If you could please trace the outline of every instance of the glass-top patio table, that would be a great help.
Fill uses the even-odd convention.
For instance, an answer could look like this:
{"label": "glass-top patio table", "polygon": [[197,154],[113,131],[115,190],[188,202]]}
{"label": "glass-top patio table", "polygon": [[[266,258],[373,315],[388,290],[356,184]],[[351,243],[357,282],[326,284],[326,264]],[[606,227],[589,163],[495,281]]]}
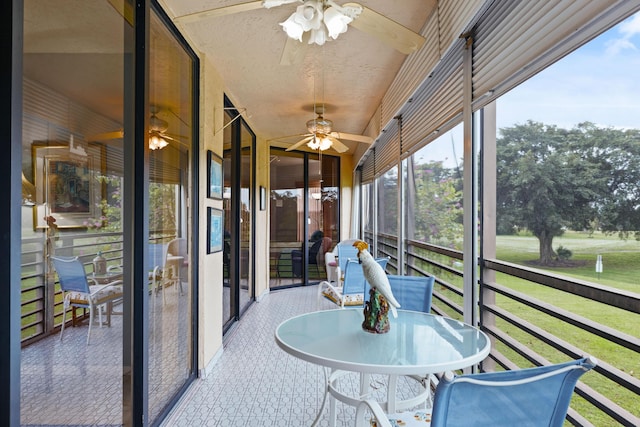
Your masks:
{"label": "glass-top patio table", "polygon": [[[361,326],[364,318],[362,308],[319,311],[308,313],[288,319],[278,326],[275,333],[276,343],[286,352],[303,360],[331,369],[326,386],[325,399],[327,394],[335,398],[331,399],[331,425],[336,425],[335,399],[355,407],[368,393],[368,374],[383,374],[391,376],[386,401],[382,403],[383,408],[389,413],[413,407],[425,400],[430,392],[428,384],[424,384],[418,396],[407,400],[396,401],[395,380],[397,376],[409,376],[417,379],[424,378],[430,374],[465,368],[480,362],[490,353],[490,341],[486,334],[474,327],[453,319],[421,312],[398,310],[398,318],[390,317],[391,330],[385,334],[374,334],[364,331]],[[338,390],[337,381],[349,372],[362,373],[360,396],[348,396]],[[324,400],[313,426],[317,424],[325,405]]]}

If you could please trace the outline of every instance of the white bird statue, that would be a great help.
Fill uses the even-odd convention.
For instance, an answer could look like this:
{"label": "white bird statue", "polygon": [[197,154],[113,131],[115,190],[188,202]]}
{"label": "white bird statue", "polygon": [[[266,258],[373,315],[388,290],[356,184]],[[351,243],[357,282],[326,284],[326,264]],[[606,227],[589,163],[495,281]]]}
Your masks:
{"label": "white bird statue", "polygon": [[384,269],[375,260],[368,250],[368,245],[366,242],[358,240],[352,245],[358,249],[358,255],[359,261],[362,265],[364,276],[372,288],[376,289],[387,301],[394,318],[398,317],[396,308],[400,308],[400,305],[394,297],[392,293],[390,284]]}

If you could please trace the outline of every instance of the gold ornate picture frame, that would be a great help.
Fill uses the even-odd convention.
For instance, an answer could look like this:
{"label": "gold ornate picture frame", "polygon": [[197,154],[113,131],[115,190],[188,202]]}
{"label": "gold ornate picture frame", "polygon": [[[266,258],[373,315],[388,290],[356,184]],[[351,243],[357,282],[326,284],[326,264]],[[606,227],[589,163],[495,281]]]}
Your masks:
{"label": "gold ornate picture frame", "polygon": [[69,145],[50,143],[34,143],[32,147],[36,205],[34,207],[34,229],[42,229],[47,228],[46,217],[52,216],[58,228],[85,228],[90,219],[98,217],[102,214],[98,208],[102,195],[102,186],[96,178],[102,159],[101,148],[97,146],[74,147],[70,150]]}

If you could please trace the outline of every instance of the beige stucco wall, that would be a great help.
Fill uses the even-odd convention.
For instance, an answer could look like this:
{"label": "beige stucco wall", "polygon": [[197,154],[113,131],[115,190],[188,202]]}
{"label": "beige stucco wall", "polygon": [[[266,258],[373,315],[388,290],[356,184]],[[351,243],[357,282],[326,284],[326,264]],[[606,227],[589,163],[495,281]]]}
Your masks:
{"label": "beige stucco wall", "polygon": [[[268,221],[269,208],[270,206],[269,200],[270,154],[268,143],[263,139],[259,135],[256,142],[256,189],[254,193],[256,196],[256,208],[255,225],[256,229],[255,254],[256,258],[255,269],[255,279],[256,299],[258,300],[268,292],[269,284],[269,235],[270,229]],[[259,208],[260,197],[259,190],[261,186],[265,188],[267,197],[265,210],[261,211]]]}
{"label": "beige stucco wall", "polygon": [[[201,375],[205,375],[223,351],[223,261],[222,252],[206,254],[206,235],[207,226],[205,213],[208,207],[222,209],[222,201],[206,198],[207,149],[223,157],[223,133],[221,129],[224,122],[224,83],[215,67],[206,57],[200,56],[201,71],[200,92],[200,132],[201,138],[199,156],[199,196],[198,207],[200,211],[199,220],[200,240],[198,273],[199,287],[198,323],[199,327],[198,346],[198,368]],[[268,206],[262,212],[259,208],[259,189],[262,185],[269,194],[269,149],[265,141],[258,136],[256,143],[256,188],[254,193],[256,200],[255,222],[256,238],[254,243],[256,260],[255,267],[255,295],[258,300],[268,292],[269,276],[269,263],[264,261],[269,259]]]}
{"label": "beige stucco wall", "polygon": [[216,130],[222,127],[223,119],[223,84],[220,76],[206,58],[200,56],[200,149],[198,154],[199,170],[199,199],[197,204],[200,214],[198,218],[199,233],[198,294],[198,351],[198,368],[202,375],[206,375],[206,370],[222,352],[223,303],[223,253],[219,252],[211,254],[206,254],[206,232],[207,228],[206,215],[207,207],[222,209],[222,200],[213,200],[206,197],[207,173],[207,149],[222,157],[223,151],[223,132],[215,133]]}

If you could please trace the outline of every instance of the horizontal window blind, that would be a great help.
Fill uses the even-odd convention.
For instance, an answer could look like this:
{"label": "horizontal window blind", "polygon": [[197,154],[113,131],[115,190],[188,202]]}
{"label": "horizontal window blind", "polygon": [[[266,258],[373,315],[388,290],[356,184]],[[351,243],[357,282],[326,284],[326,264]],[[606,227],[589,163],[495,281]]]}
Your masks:
{"label": "horizontal window blind", "polygon": [[453,0],[446,2],[438,2],[438,6],[427,22],[421,34],[426,38],[426,42],[420,50],[408,56],[382,100],[382,111],[381,118],[383,127],[389,125],[405,103],[407,99],[411,98],[413,93],[421,87],[445,54],[450,51],[452,46],[457,43],[460,35],[467,24],[484,4],[483,0]]}
{"label": "horizontal window blind", "polygon": [[367,152],[366,158],[364,158],[359,168],[361,172],[361,180],[362,184],[366,184],[372,182],[375,177],[375,148]]}
{"label": "horizontal window blind", "polygon": [[474,110],[480,108],[524,81],[635,12],[640,9],[640,3],[629,1],[594,1],[584,0],[578,1],[550,0],[542,1],[523,1],[495,2],[478,21],[474,28],[473,65],[473,88]]}
{"label": "horizontal window blind", "polygon": [[[462,121],[463,102],[463,62],[465,39],[458,37],[468,28],[473,39],[472,89],[473,93],[472,110],[477,110],[640,9],[640,2],[623,1],[553,0],[543,2],[519,1],[477,1],[467,3],[461,0],[440,4],[423,31],[428,40],[421,50],[408,58],[383,100],[380,119],[383,130],[373,147],[374,153],[366,153],[361,160],[364,183],[382,174],[401,159],[408,156]],[[402,147],[398,147],[399,138],[395,139],[397,126],[394,119],[398,114],[403,118]],[[414,86],[416,76],[423,79],[412,93],[405,88]],[[442,46],[449,46],[441,58]]]}
{"label": "horizontal window blind", "polygon": [[459,39],[444,59],[437,65],[432,74],[418,91],[414,95],[413,99],[407,103],[401,114],[403,121],[403,141],[402,154],[414,152],[432,140],[438,137],[443,125],[452,121],[457,117],[461,120],[463,101],[463,59],[464,39]]}

